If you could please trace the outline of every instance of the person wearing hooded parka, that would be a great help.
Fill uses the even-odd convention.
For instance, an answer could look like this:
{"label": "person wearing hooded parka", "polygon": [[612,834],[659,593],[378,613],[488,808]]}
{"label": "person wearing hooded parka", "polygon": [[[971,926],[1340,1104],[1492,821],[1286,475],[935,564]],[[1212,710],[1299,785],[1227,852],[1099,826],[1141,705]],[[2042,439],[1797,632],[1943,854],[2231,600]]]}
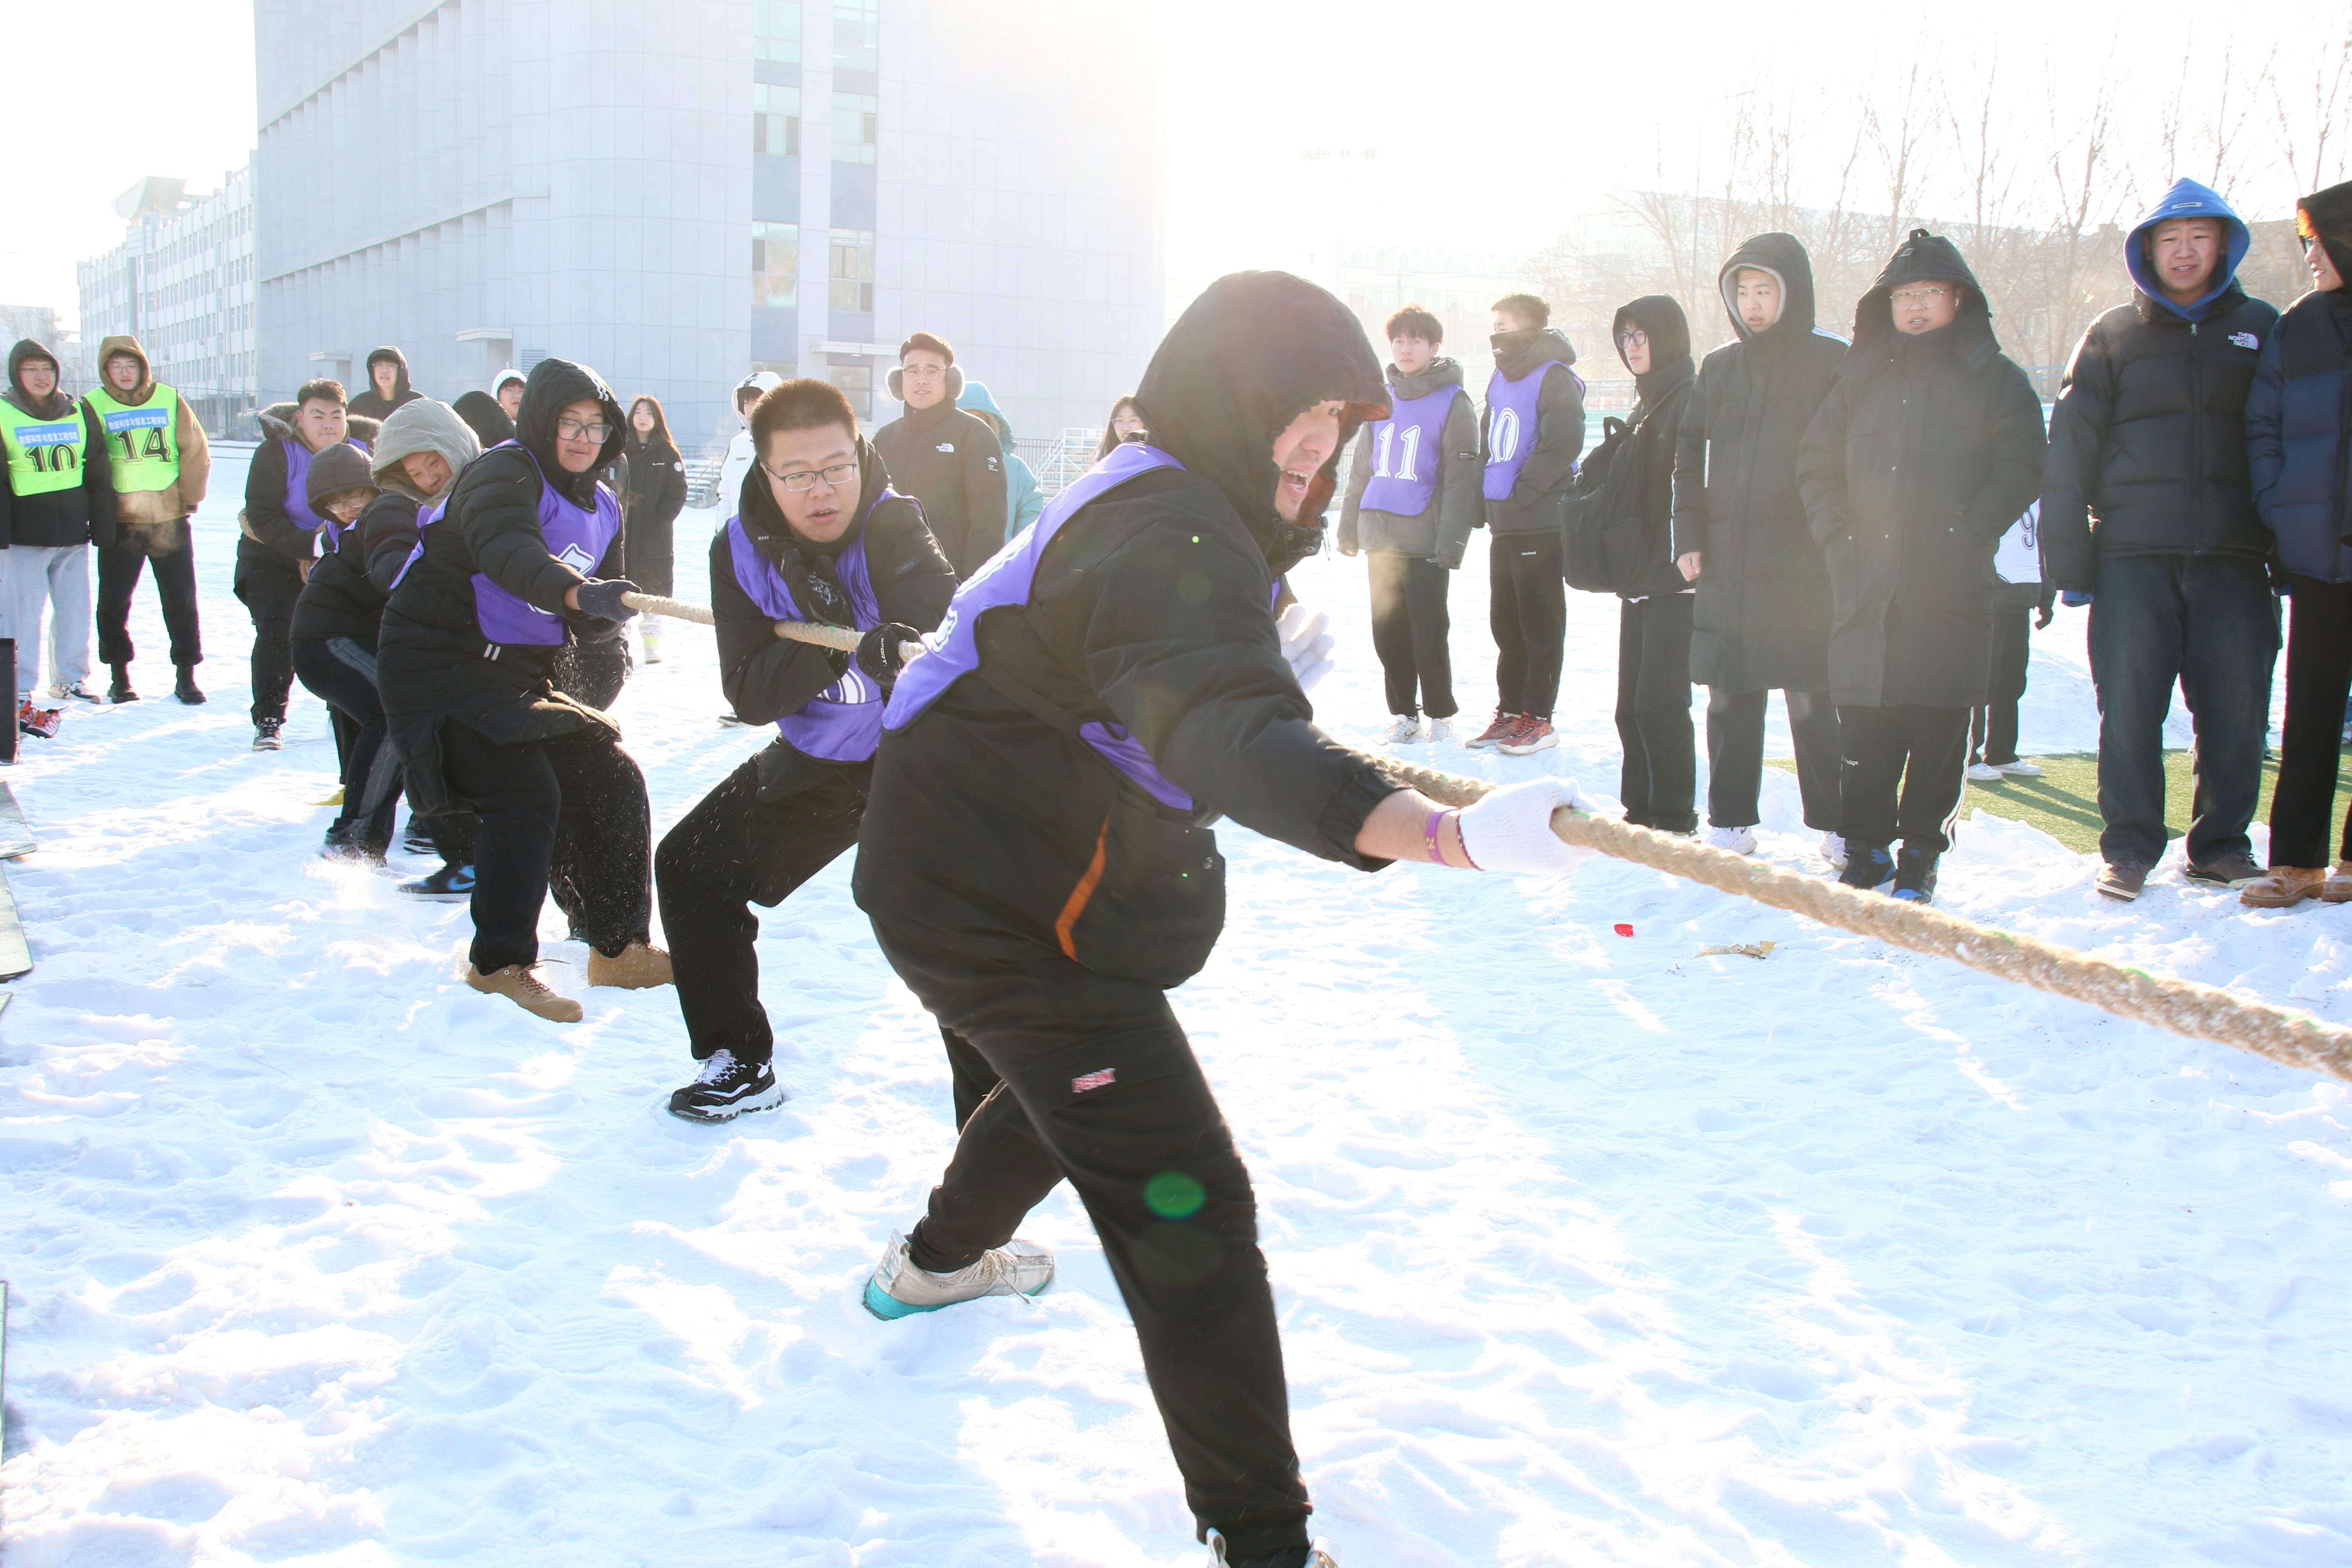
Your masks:
{"label": "person wearing hooded parka", "polygon": [[1767,232],[1745,240],[1721,268],[1717,283],[1737,340],[1710,352],[1702,362],[1679,431],[1674,479],[1674,545],[1679,570],[1696,584],[1691,655],[1692,678],[1707,686],[1708,843],[1745,854],[1756,848],[1768,694],[1781,690],[1793,742],[1804,823],[1823,835],[1822,850],[1833,868],[1843,863],[1838,835],[1840,751],[1837,710],[1827,690],[1830,593],[1826,567],[1797,489],[1796,458],[1810,421],[1838,375],[1845,342],[1815,325],[1814,283],[1808,254],[1793,235]]}
{"label": "person wearing hooded parka", "polygon": [[852,886],[887,958],[949,1036],[961,1131],[954,1159],[909,1237],[893,1237],[864,1292],[867,1310],[889,1320],[993,1294],[1033,1294],[1051,1281],[1051,1254],[1013,1236],[1022,1216],[1066,1178],[1087,1207],[1129,1310],[1199,1530],[1219,1533],[1225,1562],[1260,1568],[1308,1564],[1307,1501],[1289,1435],[1280,1347],[1247,1172],[1165,994],[1202,967],[1223,922],[1223,862],[1207,825],[1221,814],[1316,856],[1371,871],[1400,857],[1494,870],[1565,870],[1576,858],[1546,825],[1574,787],[1550,776],[1507,787],[1459,814],[1439,807],[1317,729],[1277,620],[1283,571],[1316,550],[1344,441],[1389,398],[1361,327],[1342,303],[1302,279],[1265,271],[1221,279],[1187,310],[1156,352],[1138,393],[1150,439],[1116,447],[956,595],[933,648],[899,674],[885,713]]}
{"label": "person wearing hooded parka", "polygon": [[403,353],[396,346],[383,345],[372,350],[364,363],[369,384],[363,392],[351,398],[347,408],[352,416],[382,421],[397,409],[424,396],[410,384],[409,367]]}
{"label": "person wearing hooded parka", "polygon": [[41,621],[49,606],[50,686],[58,695],[96,700],[86,688],[90,623],[89,546],[109,547],[118,539],[115,493],[104,426],[96,414],[58,387],[59,363],[45,346],[30,339],[18,342],[8,354],[8,384],[0,395],[0,635],[16,640],[16,712],[0,722],[27,721],[40,661]]}
{"label": "person wearing hooded parka", "polygon": [[619,574],[623,547],[617,499],[596,479],[623,444],[623,412],[604,381],[586,366],[551,357],[533,368],[526,384],[516,439],[486,451],[419,520],[420,540],[394,584],[382,616],[377,672],[390,734],[413,806],[424,816],[464,809],[475,812],[474,936],[464,977],[473,989],[507,996],[541,1017],[576,1022],[583,1009],[537,978],[537,926],[561,825],[570,839],[590,984],[640,987],[669,983],[668,956],[650,944],[650,824],[644,780],[611,718],[553,686],[549,677],[562,648],[583,637],[612,639],[634,611],[622,601],[635,586]]}
{"label": "person wearing hooded parka", "polygon": [[1845,884],[1929,902],[1965,786],[1970,710],[1987,700],[1993,654],[1993,556],[2000,538],[2041,492],[2045,447],[2041,404],[2025,373],[2000,351],[1983,290],[1949,239],[1915,229],[1857,304],[1853,345],[1805,436],[1798,475],[1811,530],[1826,552],[1833,599],[1827,665],[1844,747],[1840,830],[1846,842]]}

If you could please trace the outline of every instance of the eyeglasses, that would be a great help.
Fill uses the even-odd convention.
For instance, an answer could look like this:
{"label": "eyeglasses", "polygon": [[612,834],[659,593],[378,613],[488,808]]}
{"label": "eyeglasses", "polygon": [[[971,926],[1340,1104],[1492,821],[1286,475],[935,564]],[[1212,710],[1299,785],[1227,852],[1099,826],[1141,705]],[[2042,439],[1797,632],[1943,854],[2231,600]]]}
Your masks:
{"label": "eyeglasses", "polygon": [[2317,240],[2317,237],[2314,235],[2298,234],[2297,238],[2302,252],[2307,256]]}
{"label": "eyeglasses", "polygon": [[558,438],[567,440],[588,439],[602,444],[610,435],[610,426],[601,421],[584,422],[571,418],[559,417],[555,428]]}
{"label": "eyeglasses", "polygon": [[1621,346],[1630,349],[1636,347],[1646,347],[1649,342],[1646,332],[1639,328],[1628,330],[1619,340]]}
{"label": "eyeglasses", "polygon": [[1912,288],[1895,290],[1891,296],[1892,302],[1898,307],[1905,307],[1932,304],[1949,296],[1953,290],[1946,287],[1937,286],[1925,288]]}
{"label": "eyeglasses", "polygon": [[858,473],[857,461],[852,460],[829,466],[818,470],[801,470],[786,473],[777,473],[761,462],[761,468],[786,489],[794,492],[804,492],[813,489],[821,478],[827,486],[837,488],[844,486]]}

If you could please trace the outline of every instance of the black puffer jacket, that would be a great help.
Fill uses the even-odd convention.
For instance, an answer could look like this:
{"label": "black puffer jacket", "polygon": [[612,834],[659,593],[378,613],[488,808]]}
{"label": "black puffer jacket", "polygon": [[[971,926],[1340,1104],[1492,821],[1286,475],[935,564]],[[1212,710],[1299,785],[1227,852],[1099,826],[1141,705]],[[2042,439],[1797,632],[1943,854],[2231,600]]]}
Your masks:
{"label": "black puffer jacket", "polygon": [[[1815,326],[1814,285],[1808,255],[1794,236],[1772,232],[1747,239],[1720,269],[1718,286],[1738,341],[1712,351],[1703,361],[1680,428],[1673,484],[1675,553],[1704,555],[1694,612],[1692,673],[1697,682],[1735,691],[1771,689],[1813,690],[1826,687],[1830,597],[1826,565],[1807,525],[1796,478],[1797,455],[1811,419],[1837,377],[1845,344]],[[1771,327],[1752,333],[1736,309],[1737,274],[1747,268],[1771,271],[1783,282],[1783,310]]]}
{"label": "black puffer jacket", "polygon": [[[454,481],[445,515],[425,532],[425,551],[394,588],[383,614],[379,649],[379,679],[393,743],[403,760],[409,795],[417,811],[430,815],[469,805],[451,797],[441,772],[439,732],[445,720],[457,720],[498,742],[545,740],[593,724],[618,732],[610,718],[554,689],[550,679],[558,648],[506,645],[490,651],[476,615],[473,577],[478,572],[540,610],[562,616],[569,641],[613,639],[621,626],[564,607],[564,595],[577,584],[620,577],[624,539],[617,533],[589,577],[549,553],[538,515],[543,475],[577,505],[595,506],[599,473],[617,456],[622,438],[622,410],[602,380],[589,368],[551,357],[533,368],[526,386],[515,447],[499,446],[477,459]],[[583,475],[563,470],[555,454],[554,426],[562,408],[588,399],[599,403],[609,433],[595,466]]]}
{"label": "black puffer jacket", "polygon": [[[1577,356],[1568,338],[1554,327],[1498,333],[1490,338],[1498,374],[1515,382],[1549,360],[1559,362],[1546,372],[1538,395],[1536,443],[1518,471],[1509,498],[1485,500],[1486,521],[1496,534],[1557,531],[1562,523],[1558,497],[1572,479],[1586,432],[1583,384],[1571,369]],[[1480,445],[1482,462],[1490,453],[1489,410],[1481,409]]]}
{"label": "black puffer jacket", "polygon": [[[1854,343],[1804,438],[1799,477],[1813,534],[1826,549],[1834,603],[1827,660],[1832,696],[1840,705],[1971,708],[1986,701],[1992,652],[1993,557],[1997,542],[2042,489],[2044,439],[2040,403],[2025,374],[2000,352],[1981,290],[1952,242],[1919,229],[1901,247],[1857,306]],[[1906,336],[1894,326],[1888,297],[1898,286],[1955,280],[1965,289],[1956,321],[1931,333]]]}
{"label": "black puffer jacket", "polygon": [[1668,295],[1639,298],[1618,310],[1612,324],[1612,344],[1619,344],[1628,329],[1638,324],[1649,340],[1652,369],[1635,376],[1637,397],[1629,429],[1612,456],[1609,473],[1601,479],[1611,500],[1612,533],[1622,540],[1626,569],[1619,574],[1621,598],[1634,599],[1688,591],[1690,586],[1675,563],[1672,537],[1672,479],[1680,427],[1696,379],[1687,321],[1678,302]]}
{"label": "black puffer jacket", "polygon": [[[263,437],[249,463],[232,584],[241,589],[249,583],[268,583],[290,594],[299,594],[304,567],[316,558],[320,543],[319,531],[302,524],[286,507],[289,445],[300,442],[294,426],[298,406],[283,402],[259,411],[256,416]],[[380,429],[377,420],[347,413],[345,443],[371,450]]]}
{"label": "black puffer jacket", "polygon": [[[1374,761],[1325,737],[1281,652],[1269,599],[1278,574],[1316,546],[1317,532],[1277,517],[1273,442],[1299,411],[1328,398],[1350,403],[1340,445],[1388,396],[1360,323],[1324,289],[1285,273],[1255,271],[1222,279],[1190,307],[1158,349],[1138,395],[1154,444],[1186,465],[1140,475],[1077,510],[1048,544],[1026,606],[992,611],[976,628],[983,667],[1002,668],[1076,716],[1123,724],[1198,805],[1326,858],[1376,869],[1352,847],[1366,815],[1395,788]],[[1053,917],[1090,873],[1114,802],[1146,797],[1084,743],[974,676],[957,681],[907,728],[883,737],[854,877],[857,901],[877,920],[966,954],[1033,959],[1063,952]],[[1303,523],[1319,519],[1336,479],[1337,447],[1300,511]],[[1097,865],[1094,876],[1113,884],[1122,868]]]}
{"label": "black puffer jacket", "polygon": [[651,439],[639,439],[633,426],[628,433],[622,500],[625,522],[627,575],[646,593],[668,596],[674,590],[674,524],[687,497],[685,465],[665,426],[657,426]]}
{"label": "black puffer jacket", "polygon": [[928,409],[912,408],[877,431],[872,444],[884,458],[899,489],[919,502],[928,526],[961,578],[971,576],[1003,545],[1008,485],[1003,449],[992,425],[945,398]]}
{"label": "black puffer jacket", "polygon": [[[398,408],[423,396],[411,386],[408,364],[398,347],[384,344],[372,351],[363,365],[363,389],[348,400],[347,408],[351,415],[381,421]],[[373,367],[380,362],[390,363],[395,366],[394,388],[388,398],[377,393],[373,378]]]}

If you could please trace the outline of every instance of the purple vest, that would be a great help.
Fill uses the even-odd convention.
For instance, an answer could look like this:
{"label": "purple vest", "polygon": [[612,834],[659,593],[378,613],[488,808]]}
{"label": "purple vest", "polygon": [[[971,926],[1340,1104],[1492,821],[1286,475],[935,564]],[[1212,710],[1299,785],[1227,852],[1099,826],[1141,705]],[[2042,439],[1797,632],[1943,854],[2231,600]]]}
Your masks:
{"label": "purple vest", "polygon": [[[858,668],[853,659],[837,682],[794,711],[779,718],[776,727],[783,739],[806,755],[832,762],[868,761],[877,750],[882,725],[883,696],[877,686]],[[751,542],[738,514],[725,523],[735,579],[756,605],[773,620],[806,620],[779,569]],[[835,561],[836,576],[851,603],[853,623],[861,632],[883,624],[871,582],[863,533]],[[885,489],[882,500],[895,493]]]}
{"label": "purple vest", "polygon": [[[492,447],[511,447],[522,452],[540,474],[542,488],[537,512],[546,551],[586,576],[593,574],[622,525],[617,501],[610,489],[599,482],[593,511],[573,504],[548,482],[534,456],[511,438]],[[493,648],[504,646],[561,647],[566,638],[562,616],[540,610],[478,572],[472,578],[478,625]],[[393,583],[395,589],[425,552],[427,530],[443,518],[457,489],[455,480],[438,502],[418,514],[418,540]]]}
{"label": "purple vest", "polygon": [[[307,494],[307,478],[314,455],[299,438],[281,438],[279,444],[286,456],[287,479],[283,502],[284,509],[298,525],[314,533],[323,526],[329,528],[329,549],[334,548],[340,534],[332,521],[322,517],[310,506]],[[363,452],[370,451],[368,444],[353,437],[343,442]]]}
{"label": "purple vest", "polygon": [[1548,359],[1515,381],[1505,378],[1498,368],[1491,377],[1487,392],[1486,441],[1488,455],[1482,493],[1490,500],[1508,500],[1514,490],[1519,472],[1538,438],[1538,398],[1548,369],[1563,362]]}
{"label": "purple vest", "polygon": [[[980,669],[981,658],[975,637],[977,623],[985,610],[1028,603],[1042,554],[1058,529],[1083,507],[1120,484],[1155,469],[1184,467],[1173,456],[1144,443],[1124,442],[1055,495],[1034,524],[1015,538],[957,589],[940,629],[925,641],[930,650],[910,661],[895,686],[882,718],[886,730],[903,731],[958,679]],[[1192,811],[1192,798],[1160,773],[1147,751],[1122,725],[1094,721],[1081,726],[1079,736],[1119,772],[1162,805],[1180,812]]]}
{"label": "purple vest", "polygon": [[1434,493],[1444,454],[1442,450],[1444,426],[1455,396],[1465,395],[1457,385],[1448,385],[1417,398],[1394,402],[1391,416],[1370,426],[1372,475],[1361,497],[1361,507],[1398,516],[1420,516],[1426,510]]}

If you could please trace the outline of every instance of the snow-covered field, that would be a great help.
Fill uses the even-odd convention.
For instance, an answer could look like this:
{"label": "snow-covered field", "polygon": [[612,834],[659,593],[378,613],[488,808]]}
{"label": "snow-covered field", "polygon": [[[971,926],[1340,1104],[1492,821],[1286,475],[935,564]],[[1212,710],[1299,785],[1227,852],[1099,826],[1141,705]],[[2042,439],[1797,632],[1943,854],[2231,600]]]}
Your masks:
{"label": "snow-covered field", "polygon": [[[245,615],[227,591],[240,463],[223,462],[199,528],[211,705],[169,703],[160,621],[142,591],[142,704],[77,713],[11,773],[43,847],[8,869],[38,963],[0,1024],[0,1271],[14,1283],[0,1503],[5,1564],[1170,1564],[1202,1561],[1109,1275],[1077,1206],[1056,1194],[1030,1227],[1063,1261],[1049,1294],[883,1325],[856,1298],[884,1235],[913,1219],[952,1142],[938,1038],[876,953],[839,865],[767,920],[761,951],[793,1102],[716,1131],[664,1113],[689,1066],[670,993],[586,992],[587,1022],[553,1027],[457,985],[465,910],[396,907],[389,877],[316,860],[334,755],[320,704],[300,693],[282,754],[247,751]],[[1399,868],[1368,879],[1225,828],[1234,915],[1215,961],[1176,997],[1257,1178],[1308,1483],[1346,1564],[2352,1564],[2352,1110],[2346,1089],[1609,862],[1557,886]],[[2137,906],[2098,901],[2087,863],[2029,827],[1978,821],[1947,864],[1942,902],[1966,915],[2348,1019],[2345,909],[2257,916],[2163,869]],[[665,827],[763,737],[721,727],[709,635],[680,627],[616,704]],[[1559,752],[1521,760],[1454,752],[1435,761],[1502,778],[1550,769],[1613,791],[1613,601],[1576,596]],[[1363,741],[1382,722],[1358,562],[1321,561],[1297,577],[1349,637],[1321,704],[1333,731]],[[2078,614],[2037,637],[2028,747],[2084,748],[2094,735]],[[1460,687],[1474,714],[1492,701],[1479,556],[1455,588]],[[1815,867],[1788,775],[1772,775],[1765,852]],[[680,520],[681,592],[695,592],[707,514]],[[551,941],[556,984],[583,994],[582,949]],[[1700,945],[1769,938],[1769,959],[1696,957]]]}

